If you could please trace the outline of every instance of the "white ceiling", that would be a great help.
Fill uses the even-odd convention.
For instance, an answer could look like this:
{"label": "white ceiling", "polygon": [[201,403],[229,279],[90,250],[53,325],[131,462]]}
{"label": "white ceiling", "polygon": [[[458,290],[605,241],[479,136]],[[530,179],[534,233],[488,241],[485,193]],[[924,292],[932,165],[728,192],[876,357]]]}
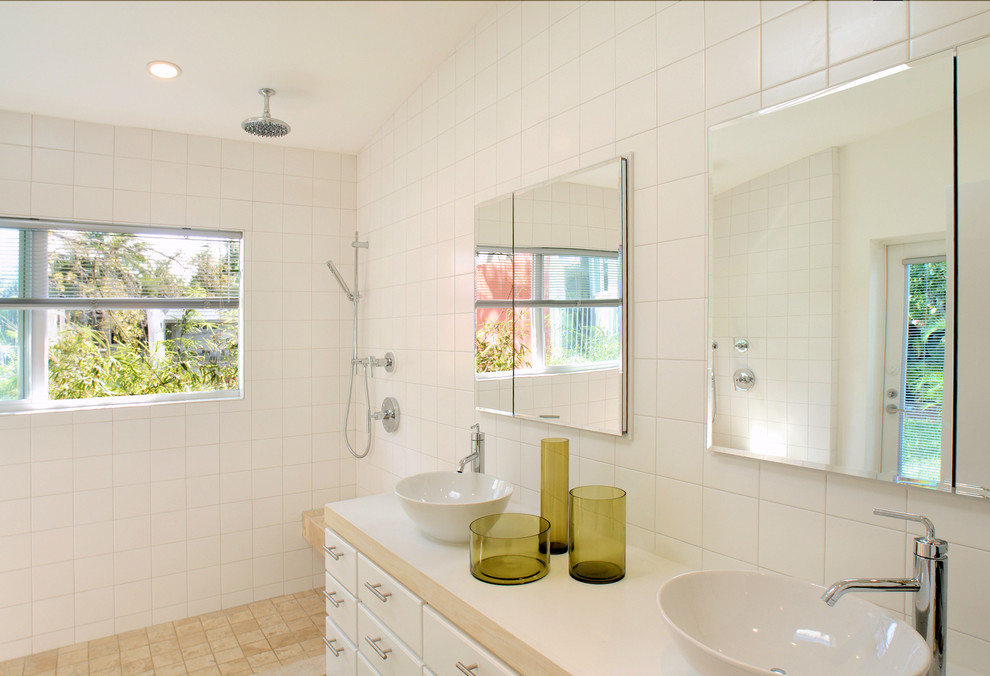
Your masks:
{"label": "white ceiling", "polygon": [[[239,128],[243,119],[260,115],[264,105],[257,89],[269,86],[279,92],[271,100],[271,115],[288,123],[293,130],[287,137],[263,142],[354,154],[469,32],[494,1],[262,1],[138,1],[0,2],[0,109],[112,124],[256,141]],[[178,79],[164,82],[149,75],[145,65],[152,60],[171,60],[184,70]]]}

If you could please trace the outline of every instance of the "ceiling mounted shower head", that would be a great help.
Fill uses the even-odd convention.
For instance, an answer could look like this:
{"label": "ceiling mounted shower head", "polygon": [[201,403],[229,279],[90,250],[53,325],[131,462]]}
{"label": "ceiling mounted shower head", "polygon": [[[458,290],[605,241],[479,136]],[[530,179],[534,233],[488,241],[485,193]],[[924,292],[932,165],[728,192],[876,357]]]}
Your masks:
{"label": "ceiling mounted shower head", "polygon": [[268,88],[263,88],[258,90],[260,94],[264,97],[264,110],[262,116],[249,118],[243,121],[241,125],[244,130],[249,133],[257,136],[268,137],[281,137],[286,135],[290,130],[289,125],[283,121],[278,119],[272,118],[269,111],[269,98],[277,93],[275,90]]}

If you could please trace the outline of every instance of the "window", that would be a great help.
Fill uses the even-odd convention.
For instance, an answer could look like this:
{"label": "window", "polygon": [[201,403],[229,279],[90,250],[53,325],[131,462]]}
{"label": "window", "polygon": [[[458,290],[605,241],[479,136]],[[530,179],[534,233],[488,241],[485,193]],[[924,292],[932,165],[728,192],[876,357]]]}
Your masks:
{"label": "window", "polygon": [[621,363],[621,262],[620,253],[579,249],[516,248],[514,252],[489,246],[476,251],[476,373],[494,373],[512,370],[535,373],[555,373],[619,368]]}
{"label": "window", "polygon": [[878,394],[881,398],[881,432],[882,468],[902,483],[934,486],[942,480],[943,397],[945,373],[945,347],[947,296],[947,271],[944,240],[886,244],[886,317],[883,371],[883,392]]}
{"label": "window", "polygon": [[946,290],[946,262],[944,257],[904,260],[906,319],[903,329],[904,343],[902,371],[904,375],[902,387],[903,395],[900,436],[899,476],[904,479],[937,484],[941,471],[942,417],[945,350]]}
{"label": "window", "polygon": [[240,316],[241,238],[240,233],[12,219],[0,219],[0,412],[78,406],[240,396]]}

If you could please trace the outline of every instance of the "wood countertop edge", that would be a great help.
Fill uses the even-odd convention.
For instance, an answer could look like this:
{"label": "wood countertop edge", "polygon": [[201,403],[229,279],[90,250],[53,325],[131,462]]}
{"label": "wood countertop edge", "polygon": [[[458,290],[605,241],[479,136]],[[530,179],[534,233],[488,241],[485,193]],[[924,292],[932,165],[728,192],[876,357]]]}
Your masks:
{"label": "wood countertop edge", "polygon": [[322,553],[322,548],[324,544],[324,534],[325,518],[324,509],[307,510],[302,513],[302,520],[303,536],[318,553]]}
{"label": "wood countertop edge", "polygon": [[417,569],[328,506],[324,510],[324,520],[327,525],[380,566],[384,568],[405,586],[511,667],[522,674],[537,673],[548,676],[572,676],[565,670],[528,644],[509,632],[501,626]]}

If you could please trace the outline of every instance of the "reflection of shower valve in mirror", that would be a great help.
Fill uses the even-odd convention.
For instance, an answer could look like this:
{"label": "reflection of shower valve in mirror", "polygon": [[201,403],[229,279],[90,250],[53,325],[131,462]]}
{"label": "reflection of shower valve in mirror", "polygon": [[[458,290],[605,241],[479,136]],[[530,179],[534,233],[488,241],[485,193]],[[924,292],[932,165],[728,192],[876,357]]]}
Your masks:
{"label": "reflection of shower valve in mirror", "polygon": [[755,386],[756,378],[752,370],[746,368],[736,369],[733,375],[734,388],[738,391],[749,391]]}

